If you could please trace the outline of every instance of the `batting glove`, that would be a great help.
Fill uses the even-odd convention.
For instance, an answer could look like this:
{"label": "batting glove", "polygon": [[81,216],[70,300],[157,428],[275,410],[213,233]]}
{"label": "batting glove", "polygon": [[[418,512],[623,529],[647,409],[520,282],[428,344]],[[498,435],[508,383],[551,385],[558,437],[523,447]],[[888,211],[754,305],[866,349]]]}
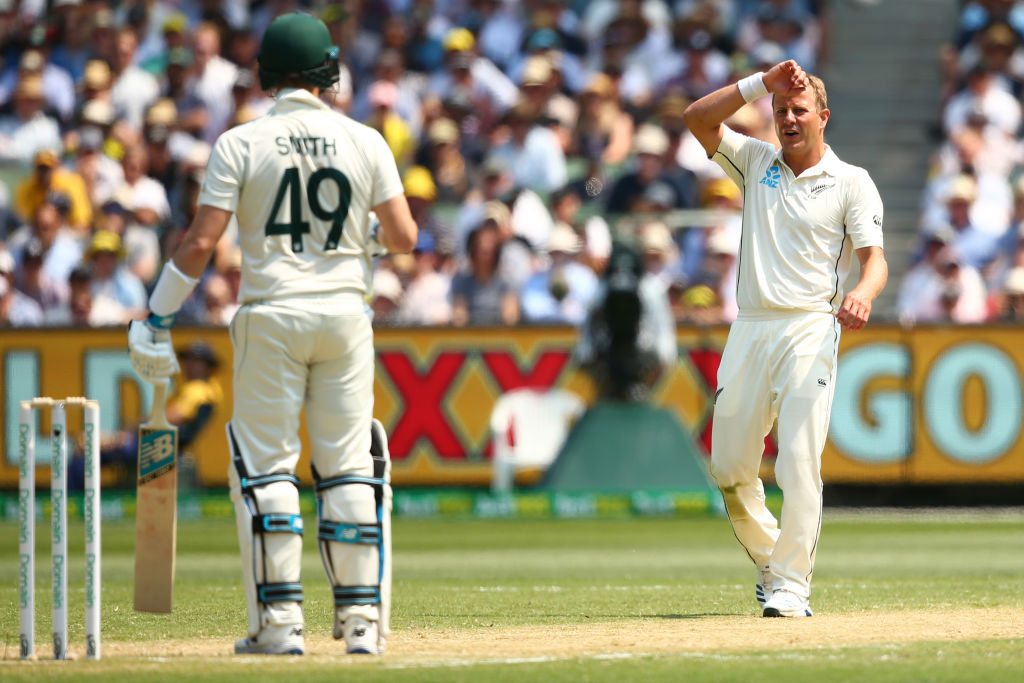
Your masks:
{"label": "batting glove", "polygon": [[146,381],[155,384],[168,382],[170,377],[179,371],[178,361],[172,345],[169,331],[152,327],[147,321],[134,320],[129,323],[128,336],[129,355],[133,367],[140,377]]}

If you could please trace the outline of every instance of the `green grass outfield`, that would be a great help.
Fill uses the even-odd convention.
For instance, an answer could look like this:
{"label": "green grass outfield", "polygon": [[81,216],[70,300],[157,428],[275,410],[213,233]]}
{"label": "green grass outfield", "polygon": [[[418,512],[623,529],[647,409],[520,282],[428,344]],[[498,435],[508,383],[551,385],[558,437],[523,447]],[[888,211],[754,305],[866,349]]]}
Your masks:
{"label": "green grass outfield", "polygon": [[[245,633],[244,603],[233,522],[222,520],[180,524],[175,612],[167,616],[137,614],[131,609],[133,526],[123,521],[103,526],[103,660],[18,662],[18,637],[16,524],[0,523],[0,681],[116,677],[176,680],[336,679],[341,674],[359,681],[637,680],[790,681],[1018,681],[1024,668],[1024,512],[853,513],[827,510],[814,583],[813,620],[767,620],[755,617],[754,572],[724,520],[716,517],[591,520],[458,520],[396,519],[393,631],[387,655],[377,658],[343,656],[337,643],[324,636],[330,629],[330,596],[312,534],[307,534],[304,567],[309,654],[302,658],[229,657],[231,642]],[[83,652],[82,525],[70,527],[71,651]],[[37,529],[37,648],[44,657],[49,649],[49,533],[42,523]]]}

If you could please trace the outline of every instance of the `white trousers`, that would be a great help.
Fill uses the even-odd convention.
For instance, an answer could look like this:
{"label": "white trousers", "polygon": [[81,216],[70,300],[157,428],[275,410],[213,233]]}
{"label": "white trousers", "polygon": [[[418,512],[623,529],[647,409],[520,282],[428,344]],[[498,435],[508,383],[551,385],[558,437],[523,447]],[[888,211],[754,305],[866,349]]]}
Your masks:
{"label": "white trousers", "polygon": [[363,312],[344,315],[326,315],[266,304],[243,305],[230,324],[234,349],[234,406],[230,424],[250,476],[276,472],[294,473],[300,454],[300,413],[305,410],[312,465],[322,479],[343,475],[372,476],[373,468],[369,453],[373,400],[374,351],[370,318]]}
{"label": "white trousers", "polygon": [[[357,306],[348,314],[327,315],[268,304],[243,305],[234,318],[230,328],[234,349],[234,408],[229,427],[233,459],[228,475],[235,504],[250,623],[249,632],[252,637],[268,626],[304,623],[300,603],[292,599],[261,604],[257,599],[258,584],[280,582],[299,583],[302,543],[300,536],[289,533],[252,534],[252,514],[299,514],[299,492],[287,481],[254,488],[247,499],[240,487],[240,477],[252,478],[270,474],[294,474],[300,455],[300,414],[304,411],[309,434],[311,464],[321,479],[349,476],[373,477],[373,465],[370,452],[373,393],[374,354],[370,318]],[[322,512],[329,520],[365,524],[377,522],[372,489],[362,486],[338,486],[326,492]],[[332,544],[332,584],[376,584],[377,549],[368,545]],[[348,609],[370,619],[377,619],[376,605]]]}
{"label": "white trousers", "polygon": [[[758,568],[769,568],[773,577],[773,589],[785,589],[809,599],[817,541],[820,533],[822,504],[821,455],[826,440],[835,381],[840,327],[833,315],[801,312],[756,319],[738,319],[731,327],[718,374],[712,434],[711,470],[723,494],[725,506],[737,539]],[[776,419],[778,423],[778,453],[774,476],[783,493],[781,526],[765,505],[764,488],[758,475],[765,439]]]}

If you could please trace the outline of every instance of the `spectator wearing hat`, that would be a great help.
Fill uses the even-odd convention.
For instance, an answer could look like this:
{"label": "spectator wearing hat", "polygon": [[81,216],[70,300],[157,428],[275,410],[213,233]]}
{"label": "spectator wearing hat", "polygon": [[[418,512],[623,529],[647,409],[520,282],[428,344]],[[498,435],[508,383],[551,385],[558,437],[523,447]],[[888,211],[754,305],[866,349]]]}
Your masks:
{"label": "spectator wearing hat", "polygon": [[220,359],[209,344],[203,341],[196,341],[177,352],[181,369],[181,380],[168,398],[167,407],[167,420],[178,429],[179,448],[185,451],[191,447],[223,402],[223,390],[215,374],[220,365]]}
{"label": "spectator wearing hat", "polygon": [[373,278],[372,293],[370,304],[373,314],[373,322],[375,326],[388,326],[396,324],[397,313],[403,297],[403,287],[399,277],[392,269],[379,267],[374,270]]}
{"label": "spectator wearing hat", "polygon": [[74,84],[80,84],[86,64],[93,54],[92,31],[92,22],[79,2],[52,2],[48,15],[59,39],[55,41],[50,52],[50,62],[68,72]]}
{"label": "spectator wearing hat", "polygon": [[145,109],[159,96],[159,85],[155,76],[136,65],[136,54],[138,46],[138,38],[132,28],[124,27],[117,32],[115,44],[115,57],[113,63],[113,82],[111,92],[111,101],[119,117],[124,119],[134,128],[141,131],[143,125]]}
{"label": "spectator wearing hat", "polygon": [[15,256],[16,263],[20,264],[28,246],[33,240],[37,241],[41,252],[44,278],[52,282],[66,282],[70,272],[82,259],[83,251],[79,240],[75,234],[64,225],[62,212],[68,201],[61,195],[50,193],[32,216],[29,226],[18,230],[10,238],[7,245]]}
{"label": "spectator wearing hat", "polygon": [[126,317],[122,322],[141,316],[146,310],[148,298],[144,285],[124,264],[125,254],[119,234],[110,231],[99,230],[93,236],[86,251],[85,259],[92,271],[91,288],[94,302],[112,302],[110,308],[120,306],[125,312]]}
{"label": "spectator wearing hat", "polygon": [[574,135],[573,153],[591,159],[613,166],[620,164],[628,157],[631,147],[634,128],[632,117],[622,108],[615,89],[615,83],[609,75],[599,72],[591,75],[581,95],[580,113]]}
{"label": "spectator wearing hat", "polygon": [[0,327],[37,327],[43,323],[43,312],[39,304],[30,297],[17,289],[15,281],[15,262],[13,256],[4,247],[0,246]]}
{"label": "spectator wearing hat", "polygon": [[995,20],[978,32],[960,53],[957,59],[958,73],[965,73],[976,64],[982,63],[991,69],[996,86],[1008,92],[1019,99],[1024,89],[1024,67],[1019,49],[1021,37],[1005,20]]}
{"label": "spectator wearing hat", "polygon": [[[501,203],[501,199],[513,189],[513,181],[504,161],[494,155],[489,155],[470,178],[476,180],[476,184],[470,188],[462,199],[455,220],[455,242],[458,253],[463,254],[462,249],[465,245],[468,234],[485,220],[485,208],[488,203],[493,202]],[[507,205],[504,211],[510,215]]]}
{"label": "spectator wearing hat", "polygon": [[578,93],[586,86],[588,74],[578,55],[566,48],[575,42],[583,49],[579,54],[585,54],[585,44],[579,39],[564,31],[560,31],[557,27],[542,25],[531,30],[523,43],[523,52],[507,70],[511,78],[517,82],[521,82],[527,65],[535,57],[544,58],[552,68],[553,76],[558,89],[571,93]]}
{"label": "spectator wearing hat", "polygon": [[483,225],[473,230],[467,238],[468,263],[452,279],[452,322],[455,326],[478,325],[515,325],[520,317],[519,301],[515,288],[502,275],[499,268],[502,241],[498,228],[486,221]]}
{"label": "spectator wearing hat", "polygon": [[273,104],[273,100],[267,96],[260,87],[256,73],[253,69],[240,68],[232,90],[233,112],[231,119],[231,126],[243,124],[268,113]]}
{"label": "spectator wearing hat", "polygon": [[26,75],[37,75],[41,78],[45,109],[55,112],[60,120],[66,122],[70,120],[74,107],[74,82],[67,70],[49,60],[49,51],[44,26],[40,26],[30,31],[29,42],[30,48],[22,52],[17,64],[17,69],[7,69],[0,77],[0,105],[8,103],[20,78]]}
{"label": "spectator wearing hat", "polygon": [[165,187],[148,175],[149,167],[149,153],[144,145],[135,145],[126,149],[122,161],[125,183],[123,187],[127,189],[126,196],[130,196],[131,205],[125,208],[132,210],[134,220],[144,226],[153,227],[170,217],[170,206]]}
{"label": "spectator wearing hat", "polygon": [[105,137],[102,127],[89,124],[76,129],[72,147],[75,153],[74,170],[81,178],[84,184],[86,193],[92,207],[98,207],[124,183],[124,176],[122,166],[103,151]]}
{"label": "spectator wearing hat", "polygon": [[690,99],[696,99],[725,85],[732,74],[732,65],[729,59],[715,44],[715,38],[710,31],[702,27],[691,27],[688,22],[679,21],[675,24],[673,32],[673,49],[669,56],[658,64],[654,76],[656,86],[660,89],[685,93]]}
{"label": "spectator wearing hat", "polygon": [[450,226],[441,221],[433,210],[438,196],[437,186],[429,169],[423,166],[414,166],[405,171],[402,177],[404,190],[409,204],[411,214],[419,227],[420,232],[425,231],[431,233],[437,243],[446,253],[450,253],[453,238]]}
{"label": "spectator wearing hat", "polygon": [[509,168],[516,186],[542,194],[547,194],[563,186],[567,180],[567,168],[565,155],[557,134],[541,121],[526,100],[520,100],[506,115],[504,119],[508,134],[507,141],[492,151]]}
{"label": "spectator wearing hat", "polygon": [[91,103],[100,102],[107,106],[102,109],[94,108],[89,122],[108,128],[114,123],[113,105],[111,103],[111,89],[113,82],[113,75],[109,65],[105,60],[93,58],[86,63],[80,85],[80,95],[78,99],[77,117],[81,123],[86,117],[85,111]]}
{"label": "spectator wearing hat", "polygon": [[30,165],[37,150],[42,149],[60,149],[62,145],[58,123],[53,117],[47,115],[43,110],[44,100],[42,77],[36,73],[27,73],[20,76],[12,96],[11,113],[0,115],[0,162],[12,162],[26,166]]}
{"label": "spectator wearing hat", "polygon": [[20,266],[15,273],[15,287],[34,301],[40,308],[45,316],[53,309],[67,302],[69,297],[68,284],[66,280],[59,281],[51,279],[44,270],[44,250],[40,241],[33,237],[25,244],[20,256]]}
{"label": "spectator wearing hat", "polygon": [[479,14],[480,22],[477,36],[479,52],[490,60],[498,67],[508,73],[510,68],[519,58],[524,39],[525,27],[514,3],[504,2],[500,0],[486,0],[476,3],[476,10]]}
{"label": "spectator wearing hat", "polygon": [[[624,214],[633,210],[634,203],[641,198],[649,186],[660,180],[665,167],[664,159],[669,147],[668,136],[661,127],[653,123],[645,123],[638,129],[633,142],[633,166],[631,170],[620,177],[612,187],[607,200],[606,209],[611,214]],[[682,207],[682,202],[671,183],[664,183],[670,189],[673,195],[668,206],[672,208]]]}
{"label": "spectator wearing hat", "polygon": [[[202,138],[204,130],[210,125],[210,113],[205,102],[197,96],[192,85],[194,70],[194,58],[192,50],[187,47],[175,47],[168,52],[168,62],[161,86],[161,96],[174,104],[176,116],[174,122],[177,129],[184,132],[197,139]],[[165,104],[161,112],[166,110]]]}
{"label": "spectator wearing hat", "polygon": [[33,172],[20,183],[15,191],[13,206],[16,213],[24,220],[29,220],[36,210],[45,200],[48,194],[57,193],[65,195],[70,203],[67,218],[67,226],[82,236],[88,235],[92,220],[92,206],[84,179],[76,172],[62,167],[57,152],[53,149],[41,149],[33,156]]}
{"label": "spectator wearing hat", "polygon": [[945,211],[940,222],[933,224],[939,227],[947,225],[953,229],[955,236],[952,243],[956,248],[962,260],[979,271],[987,266],[997,255],[1000,237],[1009,227],[1008,221],[1003,220],[1000,230],[994,227],[987,229],[974,220],[976,216],[982,213],[974,207],[978,198],[978,184],[972,175],[962,174],[953,178],[947,185],[944,191],[944,201]]}
{"label": "spectator wearing hat", "polygon": [[692,208],[699,205],[699,191],[700,183],[696,173],[682,164],[680,160],[682,155],[684,142],[689,132],[683,114],[689,103],[684,97],[677,95],[669,95],[662,98],[656,107],[654,119],[665,132],[668,140],[668,144],[663,159],[663,168],[660,175],[661,179],[671,184],[679,197],[681,208]]}
{"label": "spectator wearing hat", "polygon": [[821,48],[821,23],[809,4],[804,0],[768,0],[756,6],[749,6],[740,18],[737,33],[737,46],[744,52],[749,53],[757,44],[768,41],[778,44],[788,57],[795,60],[810,72],[815,69]]}
{"label": "spectator wearing hat", "polygon": [[142,37],[136,53],[137,63],[146,71],[157,77],[164,73],[168,62],[167,58],[170,51],[176,48],[187,47],[188,41],[187,34],[189,19],[182,11],[166,11],[161,18],[151,13],[148,33]]}
{"label": "spectator wearing hat", "polygon": [[[386,48],[380,51],[373,68],[374,80],[369,88],[361,88],[354,94],[350,116],[361,121],[368,121],[373,109],[380,104],[381,99],[390,103],[389,109],[393,110],[409,128],[410,134],[415,138],[419,137],[423,125],[422,98],[426,80],[424,75],[406,71],[404,59],[400,51],[393,48]],[[395,93],[392,99],[388,93],[372,89],[378,83],[389,83],[395,86]],[[370,101],[371,93],[375,95],[378,105]]]}
{"label": "spectator wearing hat", "polygon": [[681,244],[683,248],[682,271],[687,280],[693,282],[698,281],[704,265],[708,239],[714,230],[718,230],[728,235],[738,248],[742,226],[742,194],[734,182],[728,178],[715,178],[705,182],[701,194],[700,208],[714,212],[713,224],[689,227],[682,235]]}
{"label": "spectator wearing hat", "polygon": [[68,301],[45,311],[45,322],[47,326],[98,327],[108,325],[120,325],[124,317],[122,308],[116,306],[114,310],[94,307],[91,289],[91,272],[87,265],[81,264],[74,267],[67,276]]}
{"label": "spectator wearing hat", "polygon": [[731,231],[724,227],[715,227],[708,229],[703,250],[704,257],[702,271],[693,282],[709,286],[715,294],[718,304],[718,322],[732,323],[738,315],[738,306],[736,302],[736,287],[738,272],[739,234]]}
{"label": "spectator wearing hat", "polygon": [[974,323],[983,322],[987,316],[986,290],[983,279],[977,270],[964,261],[952,243],[955,238],[951,231],[940,231],[933,234],[928,240],[924,257],[905,276],[901,285],[898,301],[898,316],[902,325],[912,325],[919,322],[937,322]]}
{"label": "spectator wearing hat", "polygon": [[451,323],[452,316],[451,295],[452,276],[438,270],[440,264],[433,236],[428,232],[421,230],[413,253],[415,264],[411,278],[407,284],[396,317],[397,322],[404,325],[447,325]]}
{"label": "spectator wearing hat", "polygon": [[520,297],[523,322],[539,324],[565,324],[578,325],[583,322],[597,294],[598,280],[593,270],[576,260],[582,249],[582,241],[574,229],[565,222],[556,222],[553,228],[546,246],[550,262],[549,266],[529,278],[520,290]]}
{"label": "spectator wearing hat", "polygon": [[461,135],[457,124],[449,118],[442,117],[435,120],[428,126],[425,144],[421,148],[417,158],[418,162],[430,171],[437,186],[438,200],[444,202],[460,202],[468,190],[467,163],[460,150]]}
{"label": "spectator wearing hat", "polygon": [[1024,323],[1024,266],[1016,266],[1008,271],[997,296],[994,318],[999,321],[1020,325]]}
{"label": "spectator wearing hat", "polygon": [[432,74],[425,90],[443,100],[457,90],[465,92],[486,121],[492,120],[494,116],[499,116],[515,104],[519,93],[514,83],[487,58],[477,54],[476,41],[472,33],[466,27],[451,28],[444,36],[444,68]]}
{"label": "spectator wearing hat", "polygon": [[643,272],[657,278],[666,290],[681,275],[679,250],[673,239],[672,233],[668,226],[661,220],[648,220],[640,225],[638,229],[639,250],[642,261]]}

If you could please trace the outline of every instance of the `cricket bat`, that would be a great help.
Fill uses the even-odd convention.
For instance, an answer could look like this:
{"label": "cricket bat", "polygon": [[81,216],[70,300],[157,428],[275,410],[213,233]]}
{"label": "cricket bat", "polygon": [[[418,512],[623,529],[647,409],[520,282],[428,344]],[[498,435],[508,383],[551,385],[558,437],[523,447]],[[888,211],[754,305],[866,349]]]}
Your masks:
{"label": "cricket bat", "polygon": [[139,427],[134,586],[134,610],[143,612],[170,613],[172,608],[176,547],[178,432],[166,419],[166,394],[168,386],[167,382],[154,385],[153,405],[149,420]]}

